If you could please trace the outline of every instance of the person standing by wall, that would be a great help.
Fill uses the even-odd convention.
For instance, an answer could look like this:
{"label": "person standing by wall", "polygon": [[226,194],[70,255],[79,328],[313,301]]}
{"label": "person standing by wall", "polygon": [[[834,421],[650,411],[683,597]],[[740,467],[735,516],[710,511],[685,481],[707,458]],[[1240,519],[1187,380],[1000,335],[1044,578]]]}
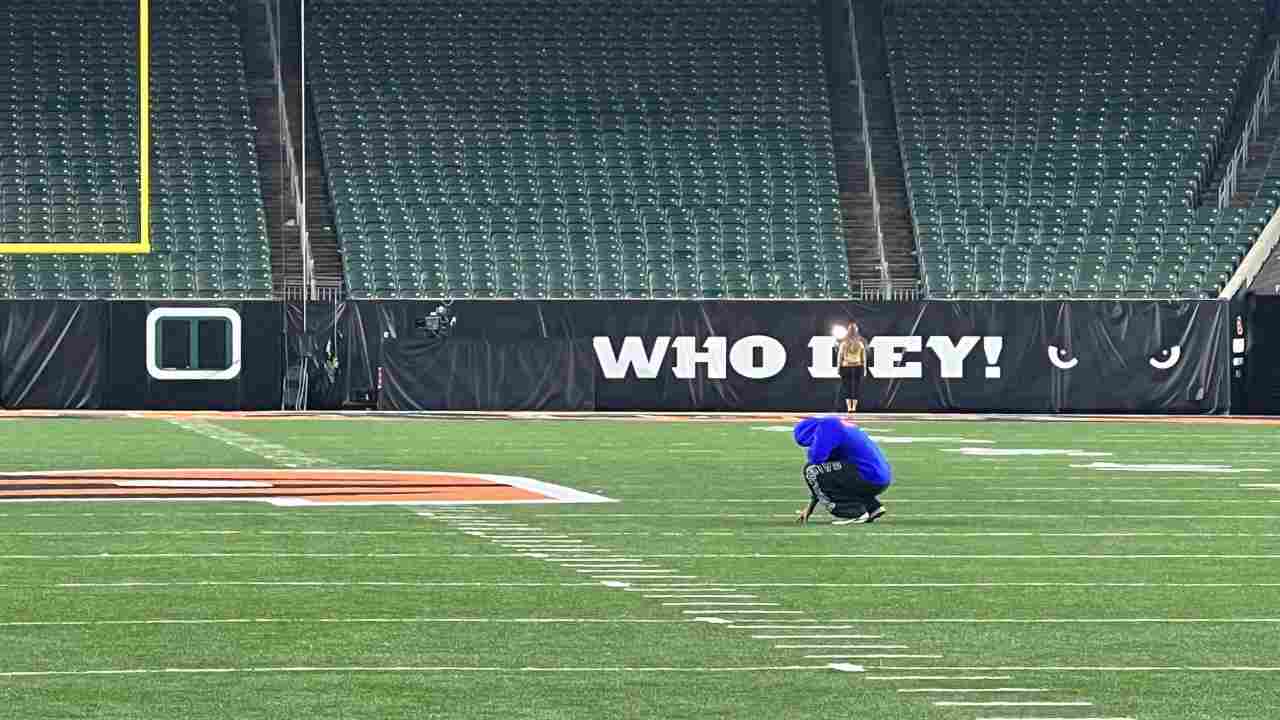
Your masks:
{"label": "person standing by wall", "polygon": [[849,322],[847,328],[847,333],[838,346],[839,370],[841,379],[842,391],[848,413],[856,413],[866,370],[866,361],[867,347],[865,339],[861,335],[856,322]]}

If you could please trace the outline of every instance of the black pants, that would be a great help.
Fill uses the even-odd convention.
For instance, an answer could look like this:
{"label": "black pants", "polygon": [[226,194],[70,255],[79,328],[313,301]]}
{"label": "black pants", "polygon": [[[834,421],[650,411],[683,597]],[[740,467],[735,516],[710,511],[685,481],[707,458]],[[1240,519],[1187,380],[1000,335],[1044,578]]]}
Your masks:
{"label": "black pants", "polygon": [[878,497],[887,487],[872,484],[863,479],[853,464],[839,461],[833,461],[825,463],[805,465],[804,476],[813,496],[834,516],[842,518],[856,518],[867,512],[873,512],[881,506]]}
{"label": "black pants", "polygon": [[861,392],[865,370],[863,366],[841,366],[839,370],[842,383],[842,397],[845,399],[860,400]]}

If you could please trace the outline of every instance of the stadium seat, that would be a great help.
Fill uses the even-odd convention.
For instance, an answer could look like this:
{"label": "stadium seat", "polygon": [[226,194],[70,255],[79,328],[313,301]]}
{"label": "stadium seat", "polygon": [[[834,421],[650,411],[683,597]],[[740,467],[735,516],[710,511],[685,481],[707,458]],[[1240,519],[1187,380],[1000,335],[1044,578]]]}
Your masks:
{"label": "stadium seat", "polygon": [[[151,5],[152,24],[165,30],[151,33],[151,254],[144,256],[15,256],[8,266],[22,271],[0,274],[0,294],[18,297],[270,297],[270,259],[235,7],[231,0],[168,0]],[[7,3],[0,10],[0,160],[0,243],[134,243],[139,239],[138,76],[133,50],[137,45],[137,3],[132,0],[68,0],[51,4]]]}
{"label": "stadium seat", "polygon": [[[805,279],[796,292],[812,297],[848,297],[847,262],[839,218],[821,33],[809,3],[798,0],[758,0],[720,5],[691,0],[639,0],[631,3],[429,0],[374,4],[355,0],[317,0],[310,9],[312,79],[326,168],[351,293],[359,298],[432,296],[562,298],[777,297],[782,285],[750,279],[781,274]],[[378,279],[404,263],[433,269],[389,283]]]}
{"label": "stadium seat", "polygon": [[1238,99],[1261,28],[1260,7],[1242,0],[1224,2],[1096,0],[1066,4],[1049,0],[976,0],[970,3],[904,0],[886,5],[886,33],[909,192],[931,292],[941,296],[1000,293],[1055,297],[1212,294],[1222,283],[1202,266],[1220,248],[1231,246],[1239,219],[1229,211],[1192,210],[1199,190],[1222,153],[1227,122]]}

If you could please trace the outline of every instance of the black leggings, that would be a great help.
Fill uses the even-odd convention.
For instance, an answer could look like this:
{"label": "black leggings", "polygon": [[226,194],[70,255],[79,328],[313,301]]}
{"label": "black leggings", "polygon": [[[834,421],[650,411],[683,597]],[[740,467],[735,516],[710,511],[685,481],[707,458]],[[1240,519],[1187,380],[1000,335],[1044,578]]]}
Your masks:
{"label": "black leggings", "polygon": [[845,399],[860,400],[862,386],[865,370],[863,366],[841,366],[839,370],[842,383],[842,397]]}
{"label": "black leggings", "polygon": [[813,496],[834,516],[842,518],[856,518],[867,512],[873,512],[881,506],[877,496],[886,490],[888,486],[877,486],[865,481],[852,463],[834,461],[825,463],[805,465],[804,476]]}

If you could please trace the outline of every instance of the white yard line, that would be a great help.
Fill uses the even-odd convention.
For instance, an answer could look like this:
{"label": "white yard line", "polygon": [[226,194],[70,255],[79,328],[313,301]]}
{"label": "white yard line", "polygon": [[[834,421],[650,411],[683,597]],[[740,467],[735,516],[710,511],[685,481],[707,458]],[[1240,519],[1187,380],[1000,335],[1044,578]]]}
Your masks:
{"label": "white yard line", "polygon": [[[793,583],[781,582],[779,583],[742,583],[734,587],[747,588],[805,588],[809,589],[832,588],[965,588],[981,589],[1002,588],[1062,588],[1066,587],[1085,588],[1221,588],[1280,587],[1280,583],[1160,583],[1138,582],[925,582],[903,583]],[[656,589],[655,588],[634,588],[639,591]]]}
{"label": "white yard line", "polygon": [[117,588],[139,589],[185,587],[260,587],[308,589],[313,588],[362,587],[456,588],[519,589],[535,587],[578,588],[598,588],[598,582],[533,582],[513,581],[509,582],[459,581],[434,582],[396,581],[121,581],[117,582],[72,582],[44,585],[0,584],[0,588],[65,589],[94,589]]}
{"label": "white yard line", "polygon": [[[1191,498],[1078,498],[1074,497],[1044,498],[906,498],[886,495],[893,498],[894,504],[924,503],[953,505],[958,504],[998,505],[1013,504],[1134,504],[1203,504],[1211,501],[1214,505],[1231,504],[1280,503],[1280,499],[1260,498],[1249,499]],[[729,499],[685,498],[642,499],[626,498],[626,502],[632,504],[670,504],[683,506],[701,504],[795,504],[796,497],[785,498]]]}
{"label": "white yard line", "polygon": [[1009,680],[1013,677],[1009,675],[864,675],[861,679],[873,681],[962,681],[985,680]]}
{"label": "white yard line", "polygon": [[160,668],[56,671],[52,670],[18,671],[0,671],[0,677],[13,678],[27,678],[77,676],[116,676],[162,674],[178,675],[231,674],[324,673],[457,673],[478,672],[501,673],[727,673],[746,672],[829,671],[836,670],[851,672],[845,667],[834,668],[836,664],[813,665],[735,667],[478,667],[456,666],[410,666],[256,667],[220,668]]}
{"label": "white yard line", "polygon": [[935,659],[942,658],[944,655],[936,654],[876,654],[809,654],[802,656],[806,659],[920,659]]}
{"label": "white yard line", "polygon": [[921,693],[952,693],[969,694],[992,693],[1033,693],[1054,692],[1054,689],[1044,688],[903,688],[896,691],[900,693],[908,694]]}
{"label": "white yard line", "polygon": [[690,594],[686,595],[680,594],[646,594],[642,596],[651,599],[745,599],[754,599],[759,596],[752,594]]}
{"label": "white yard line", "polygon": [[[1280,515],[1200,514],[1125,514],[983,513],[895,513],[900,517],[961,519],[990,518],[1013,519],[1169,519],[1196,520],[1225,520],[1248,519],[1271,520],[1280,519]],[[760,513],[596,513],[560,513],[535,515],[534,517],[565,519],[594,519],[611,523],[621,518],[762,518]],[[766,517],[794,519],[794,515],[787,513],[769,513]]]}
{"label": "white yard line", "polygon": [[903,666],[881,665],[875,667],[875,671],[903,671],[916,672],[947,671],[970,672],[1046,672],[1050,673],[1067,672],[1133,673],[1176,672],[1229,672],[1252,673],[1280,673],[1280,666],[1273,667],[1261,666],[1079,666]]}
{"label": "white yard line", "polygon": [[224,444],[246,453],[257,456],[275,464],[290,468],[303,468],[333,466],[330,461],[298,451],[240,432],[223,427],[203,420],[171,418],[167,422],[187,431]]}
{"label": "white yard line", "polygon": [[465,558],[479,560],[489,559],[495,560],[527,557],[524,553],[495,554],[491,553],[295,553],[269,552],[210,552],[206,553],[105,553],[53,555],[29,554],[0,555],[0,560],[139,560],[166,559],[232,559],[243,558],[266,559],[294,558],[307,559],[391,559],[414,558]]}
{"label": "white yard line", "polygon": [[1032,717],[1025,715],[1018,717],[978,717],[978,720],[1134,720],[1133,717],[1078,717],[1080,716],[1066,717],[1056,716],[1050,717],[1042,716]]}
{"label": "white yard line", "polygon": [[390,617],[376,618],[195,618],[191,619],[173,618],[120,620],[0,621],[0,627],[80,627],[158,625],[243,625],[266,624],[431,624],[435,623],[492,624],[681,624],[695,622],[687,619],[577,618],[467,618],[463,617],[443,618],[420,617],[398,618]]}
{"label": "white yard line", "polygon": [[912,553],[704,553],[657,553],[643,555],[647,558],[662,559],[747,559],[751,560],[768,559],[923,559],[927,560],[984,559],[1032,559],[1036,560],[1057,559],[1068,560],[1085,559],[1090,560],[1113,559],[1280,559],[1280,554],[1219,554],[1203,553],[1169,554],[1164,553],[1136,554],[938,554]]}
{"label": "white yard line", "polygon": [[934,701],[934,706],[953,707],[1092,707],[1093,703],[1086,701]]}
{"label": "white yard line", "polygon": [[1273,624],[1280,623],[1280,618],[1020,618],[1016,619],[1004,618],[934,618],[894,619],[837,619],[830,622],[879,625],[888,624],[1184,624]]}
{"label": "white yard line", "polygon": [[781,639],[793,640],[798,639],[819,639],[823,640],[836,639],[882,639],[883,636],[877,635],[830,634],[787,635],[769,635],[752,635],[752,639],[772,639],[776,640]]}
{"label": "white yard line", "polygon": [[910,649],[909,645],[877,645],[835,644],[777,644],[772,647],[779,649],[834,650],[901,650]]}
{"label": "white yard line", "polygon": [[749,610],[741,609],[719,610],[688,610],[680,611],[684,614],[705,615],[709,614],[724,615],[728,614],[757,615],[803,615],[805,611],[787,610]]}
{"label": "white yard line", "polygon": [[[1132,531],[1125,530],[1088,532],[994,531],[904,531],[878,529],[871,537],[1021,537],[1146,538],[1173,537],[1196,538],[1221,537],[1225,538],[1280,537],[1280,533]],[[537,536],[556,539],[610,537],[765,537],[770,538],[787,537],[820,540],[825,536],[813,530],[795,530],[784,529],[770,532],[744,531],[702,531],[680,532],[618,531],[590,531],[570,532],[560,535]],[[407,532],[403,534],[450,535],[454,533],[424,531],[419,533]],[[341,535],[341,531],[320,531]],[[279,534],[289,534],[296,531],[280,531]],[[247,534],[255,531],[243,531]]]}

